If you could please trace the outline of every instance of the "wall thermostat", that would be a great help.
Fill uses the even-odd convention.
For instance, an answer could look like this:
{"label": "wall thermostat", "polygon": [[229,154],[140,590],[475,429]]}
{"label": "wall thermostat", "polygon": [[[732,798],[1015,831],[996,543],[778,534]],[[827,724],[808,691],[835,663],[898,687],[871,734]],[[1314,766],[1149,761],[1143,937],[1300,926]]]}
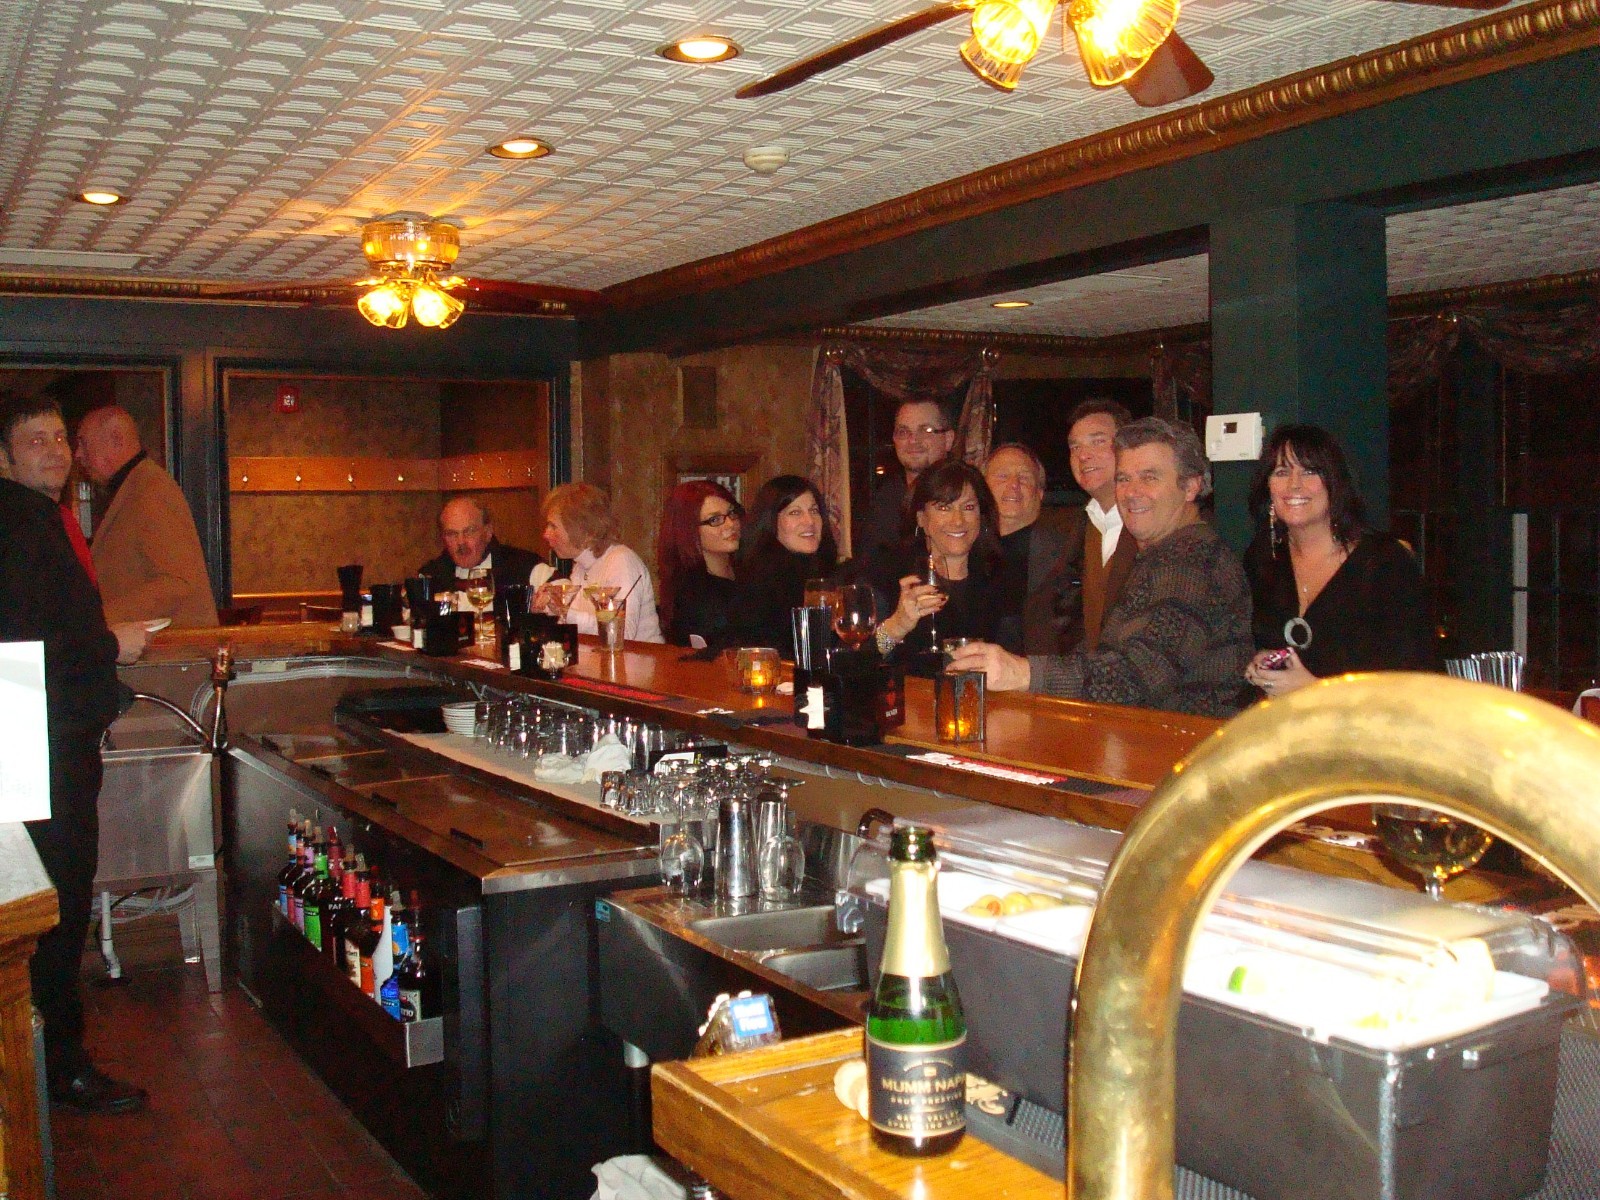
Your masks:
{"label": "wall thermostat", "polygon": [[1212,462],[1231,461],[1253,461],[1259,458],[1263,443],[1263,424],[1261,413],[1234,413],[1208,416],[1206,424],[1205,448],[1208,457]]}

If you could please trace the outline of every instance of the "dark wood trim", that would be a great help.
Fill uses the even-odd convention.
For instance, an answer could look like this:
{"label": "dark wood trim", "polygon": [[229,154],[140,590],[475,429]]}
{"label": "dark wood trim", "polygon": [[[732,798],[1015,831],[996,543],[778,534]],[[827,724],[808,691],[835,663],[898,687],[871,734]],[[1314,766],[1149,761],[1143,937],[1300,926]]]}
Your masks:
{"label": "dark wood trim", "polygon": [[1392,296],[1389,301],[1390,318],[1423,315],[1465,305],[1525,302],[1559,302],[1577,299],[1594,299],[1600,290],[1600,270],[1587,270],[1547,276]]}
{"label": "dark wood trim", "polygon": [[627,311],[678,297],[736,285],[900,237],[1184,159],[1445,86],[1600,46],[1600,0],[1542,0],[1502,13],[1062,145],[737,250],[611,286],[600,293],[615,310]]}

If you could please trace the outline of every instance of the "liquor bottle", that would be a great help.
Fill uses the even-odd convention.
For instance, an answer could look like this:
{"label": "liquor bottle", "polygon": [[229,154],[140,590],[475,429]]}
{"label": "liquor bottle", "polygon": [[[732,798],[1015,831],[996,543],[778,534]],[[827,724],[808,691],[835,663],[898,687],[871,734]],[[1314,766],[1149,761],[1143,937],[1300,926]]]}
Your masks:
{"label": "liquor bottle", "polygon": [[297,930],[301,929],[301,920],[300,895],[302,887],[312,869],[313,833],[309,818],[303,824],[299,840],[298,853],[299,862],[296,870],[289,882],[287,895],[288,905],[287,919]]}
{"label": "liquor bottle", "polygon": [[330,881],[333,885],[332,893],[322,908],[322,948],[336,968],[343,970],[344,960],[343,929],[348,916],[355,909],[354,892],[356,881],[351,860],[339,863],[338,873],[334,873],[334,862],[330,849]]}
{"label": "liquor bottle", "polygon": [[314,852],[314,873],[302,896],[303,910],[303,932],[313,947],[320,951],[324,949],[324,919],[335,893],[329,871],[329,849],[327,843],[319,843]]}
{"label": "liquor bottle", "polygon": [[414,929],[411,938],[411,952],[396,973],[401,1017],[402,1022],[415,1022],[437,1015],[437,1001],[433,994],[431,973],[426,971],[424,955],[424,939],[420,930]]}
{"label": "liquor bottle", "polygon": [[403,1020],[399,986],[399,982],[396,972],[392,974],[379,985],[378,994],[378,1001],[384,1012],[397,1021]]}
{"label": "liquor bottle", "polygon": [[[361,949],[365,931],[370,923],[369,914],[371,899],[370,881],[365,871],[358,866],[355,885],[354,906],[343,922],[341,930],[341,938],[343,945],[345,971],[352,984],[359,989],[363,987],[363,959]],[[358,855],[358,865],[362,861]]]}
{"label": "liquor bottle", "polygon": [[315,866],[317,856],[319,852],[325,856],[326,851],[321,828],[317,826],[308,841],[303,857],[303,869],[291,888],[291,894],[293,906],[293,917],[296,928],[305,934],[305,901],[306,893],[317,878]]}
{"label": "liquor bottle", "polygon": [[386,936],[385,901],[380,893],[371,898],[366,928],[359,932],[357,942],[360,964],[360,978],[359,985],[364,992],[375,1001],[379,1000],[378,989],[381,983],[376,974],[377,961],[381,956],[386,957],[384,943]]}
{"label": "liquor bottle", "polygon": [[287,845],[288,861],[277,877],[279,911],[287,920],[290,916],[289,888],[301,869],[301,858],[300,820],[297,812],[291,810],[288,828]]}
{"label": "liquor bottle", "polygon": [[952,975],[937,902],[937,858],[930,829],[900,826],[892,833],[888,925],[879,981],[868,1009],[865,1036],[870,1121],[873,1139],[880,1147],[900,1155],[925,1156],[945,1152],[958,1144],[965,1130],[965,1020]]}

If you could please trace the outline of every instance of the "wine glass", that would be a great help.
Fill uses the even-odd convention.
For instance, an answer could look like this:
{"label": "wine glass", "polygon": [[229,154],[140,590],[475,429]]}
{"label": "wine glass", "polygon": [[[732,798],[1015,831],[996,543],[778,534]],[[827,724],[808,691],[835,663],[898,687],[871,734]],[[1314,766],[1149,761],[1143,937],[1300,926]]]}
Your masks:
{"label": "wine glass", "polygon": [[838,601],[833,613],[834,628],[841,641],[853,650],[859,649],[875,632],[877,625],[876,596],[872,586],[865,584],[848,584],[840,587]]}
{"label": "wine glass", "polygon": [[476,567],[469,570],[465,582],[466,597],[475,614],[475,640],[479,646],[492,645],[494,638],[494,623],[485,617],[492,608],[495,592],[492,570],[484,567]]}
{"label": "wine glass", "polygon": [[1471,824],[1430,809],[1402,804],[1381,803],[1373,805],[1373,819],[1379,838],[1390,853],[1423,876],[1425,892],[1433,899],[1443,899],[1443,885],[1448,879],[1476,865],[1494,841],[1490,834]]}

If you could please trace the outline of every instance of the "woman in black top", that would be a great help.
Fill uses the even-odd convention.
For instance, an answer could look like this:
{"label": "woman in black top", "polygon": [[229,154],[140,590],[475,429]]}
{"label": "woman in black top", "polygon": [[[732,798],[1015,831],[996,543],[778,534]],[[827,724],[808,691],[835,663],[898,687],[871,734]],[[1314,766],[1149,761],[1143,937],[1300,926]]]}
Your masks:
{"label": "woman in black top", "polygon": [[710,480],[694,480],[677,483],[664,501],[658,540],[659,611],[667,643],[688,646],[692,636],[700,636],[708,645],[719,641],[727,627],[729,609],[735,592],[733,557],[740,545],[743,511],[728,489]]}
{"label": "woman in black top", "polygon": [[959,460],[948,460],[919,474],[909,502],[914,524],[895,559],[879,567],[872,582],[880,594],[880,606],[888,599],[894,608],[879,625],[879,651],[913,656],[917,665],[938,668],[938,641],[956,636],[991,641],[997,637],[1006,606],[1000,593],[1005,562],[998,535],[998,516],[993,497],[980,471]]}
{"label": "woman in black top", "polygon": [[794,641],[790,610],[803,604],[806,580],[831,577],[837,566],[836,545],[820,492],[808,479],[795,475],[781,475],[766,483],[759,491],[745,521],[740,551],[735,561],[736,585],[724,645],[775,647],[786,660],[794,658]]}
{"label": "woman in black top", "polygon": [[1266,526],[1247,551],[1244,565],[1252,588],[1254,637],[1258,652],[1244,672],[1247,680],[1272,697],[1293,691],[1320,677],[1354,671],[1438,669],[1438,659],[1421,576],[1410,549],[1393,536],[1367,528],[1363,506],[1338,443],[1326,431],[1306,424],[1281,427],[1273,436],[1261,458],[1251,492],[1251,510]]}

